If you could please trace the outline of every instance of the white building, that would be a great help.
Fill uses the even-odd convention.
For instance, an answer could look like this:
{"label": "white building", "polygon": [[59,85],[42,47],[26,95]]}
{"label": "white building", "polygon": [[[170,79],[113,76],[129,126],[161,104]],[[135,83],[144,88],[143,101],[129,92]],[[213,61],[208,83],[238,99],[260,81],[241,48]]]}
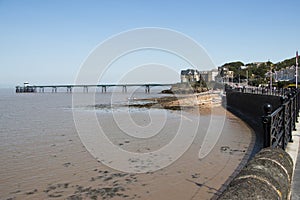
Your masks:
{"label": "white building", "polygon": [[206,82],[216,81],[216,77],[220,74],[219,73],[218,69],[215,69],[207,71],[199,71],[195,69],[188,69],[186,70],[182,70],[181,73],[181,82],[196,82],[200,80],[201,78]]}
{"label": "white building", "polygon": [[277,81],[293,81],[295,78],[295,66],[290,66],[292,67],[287,67],[275,72],[274,75],[274,79]]}
{"label": "white building", "polygon": [[196,82],[200,80],[200,74],[198,70],[194,69],[188,69],[186,70],[182,70],[181,73],[181,81],[182,83],[187,82]]}

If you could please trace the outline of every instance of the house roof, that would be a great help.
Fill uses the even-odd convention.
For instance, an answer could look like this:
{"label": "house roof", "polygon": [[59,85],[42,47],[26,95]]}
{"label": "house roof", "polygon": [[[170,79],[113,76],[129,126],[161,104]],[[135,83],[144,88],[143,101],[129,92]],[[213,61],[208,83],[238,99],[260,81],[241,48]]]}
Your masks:
{"label": "house roof", "polygon": [[181,70],[181,75],[192,75],[199,74],[199,71],[194,69],[188,69],[186,70]]}

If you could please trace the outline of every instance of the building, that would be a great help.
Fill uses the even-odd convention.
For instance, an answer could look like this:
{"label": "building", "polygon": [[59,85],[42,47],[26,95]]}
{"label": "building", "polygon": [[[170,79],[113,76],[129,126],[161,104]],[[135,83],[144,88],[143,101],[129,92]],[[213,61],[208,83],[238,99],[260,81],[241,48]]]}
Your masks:
{"label": "building", "polygon": [[216,79],[219,74],[219,73],[218,69],[212,69],[214,70],[206,71],[201,71],[199,72],[201,77],[203,78],[203,80],[207,82],[216,81]]}
{"label": "building", "polygon": [[229,82],[233,82],[234,74],[234,72],[229,70],[228,68],[224,67],[219,67],[218,69],[220,77],[221,77],[222,81],[222,82],[229,83]]}
{"label": "building", "polygon": [[218,80],[216,80],[219,75],[219,73],[218,69],[215,69],[207,71],[200,71],[193,69],[189,69],[185,70],[182,70],[181,73],[181,81],[182,83],[187,82],[196,82],[202,79],[203,80],[206,82],[216,81]]}
{"label": "building", "polygon": [[186,70],[181,70],[181,82],[184,83],[196,82],[200,80],[200,74],[198,70],[194,69],[188,69]]}
{"label": "building", "polygon": [[275,73],[274,77],[275,81],[293,81],[295,78],[295,66],[290,66],[292,67],[287,67],[275,72],[274,75]]}

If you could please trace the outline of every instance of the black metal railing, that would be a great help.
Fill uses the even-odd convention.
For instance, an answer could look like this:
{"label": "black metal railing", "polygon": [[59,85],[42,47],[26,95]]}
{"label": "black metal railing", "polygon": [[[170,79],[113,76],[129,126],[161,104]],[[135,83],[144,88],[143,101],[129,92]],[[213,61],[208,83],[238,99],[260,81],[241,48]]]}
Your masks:
{"label": "black metal railing", "polygon": [[274,89],[259,87],[238,87],[234,88],[230,88],[230,90],[235,91],[241,92],[244,93],[257,94],[266,95],[281,96],[285,96],[292,92],[295,89],[289,88],[284,88]]}
{"label": "black metal railing", "polygon": [[254,87],[241,87],[239,88],[226,88],[227,92],[231,91],[245,93],[261,95],[275,96],[279,96],[281,100],[281,105],[274,110],[272,105],[268,103],[264,105],[264,116],[262,116],[264,143],[264,147],[281,148],[285,150],[288,143],[292,141],[292,131],[296,130],[296,122],[298,122],[298,117],[300,105],[300,89],[290,88],[272,89],[268,88]]}
{"label": "black metal railing", "polygon": [[284,93],[281,98],[282,103],[280,107],[273,111],[272,104],[265,104],[264,107],[265,114],[262,118],[263,125],[264,129],[264,147],[281,148],[285,150],[288,142],[292,142],[292,131],[296,130],[296,123],[298,119],[298,115],[300,106],[299,107],[300,101],[300,94],[299,90],[293,89],[288,93]]}

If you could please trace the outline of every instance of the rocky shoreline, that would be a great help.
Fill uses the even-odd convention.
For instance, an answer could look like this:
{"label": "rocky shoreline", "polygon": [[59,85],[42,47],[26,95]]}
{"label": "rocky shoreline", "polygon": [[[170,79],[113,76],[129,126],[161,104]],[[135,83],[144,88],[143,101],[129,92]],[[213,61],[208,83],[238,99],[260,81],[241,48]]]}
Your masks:
{"label": "rocky shoreline", "polygon": [[[219,91],[209,91],[209,92],[193,94],[183,95],[184,94],[178,95],[169,96],[157,98],[136,99],[132,99],[130,103],[129,102],[128,107],[143,108],[155,108],[160,109],[179,110],[190,111],[196,109],[194,108],[198,108],[201,110],[207,110],[212,109],[212,108],[221,106],[222,100],[221,92]],[[140,103],[135,103],[135,102],[139,102]],[[145,102],[147,103],[142,103]]]}

